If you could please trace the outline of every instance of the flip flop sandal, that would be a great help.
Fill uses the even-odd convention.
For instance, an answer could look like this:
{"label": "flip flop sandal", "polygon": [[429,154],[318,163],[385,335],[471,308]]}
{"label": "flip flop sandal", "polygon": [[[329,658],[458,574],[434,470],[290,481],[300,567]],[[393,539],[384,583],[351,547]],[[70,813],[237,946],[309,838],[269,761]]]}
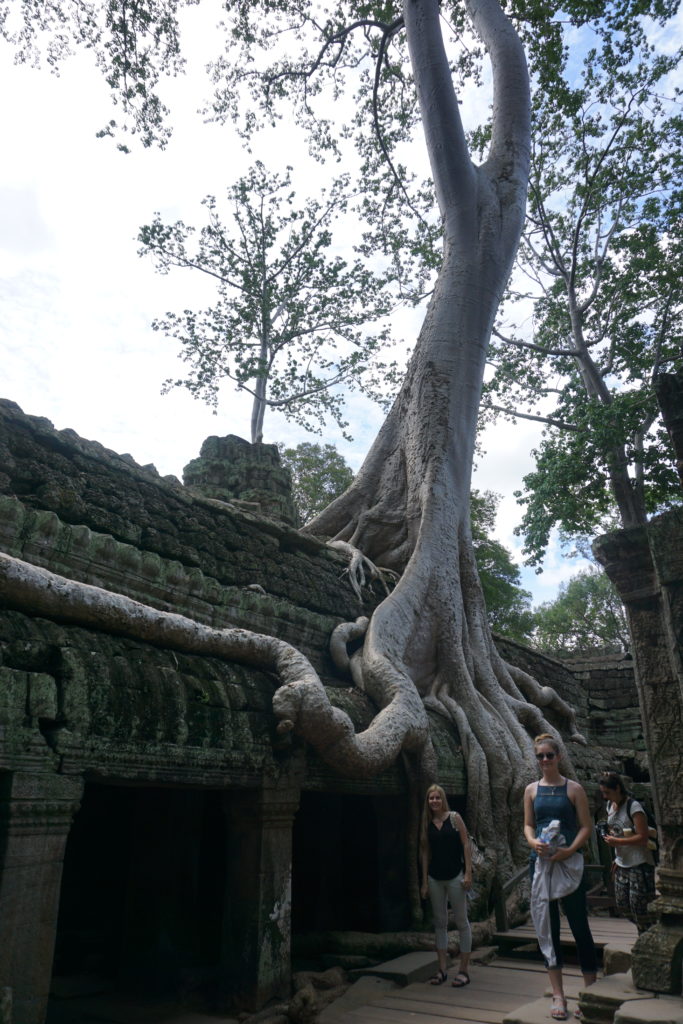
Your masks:
{"label": "flip flop sandal", "polygon": [[459,988],[464,987],[470,983],[470,978],[468,973],[464,971],[459,971],[456,975],[452,982],[452,987]]}
{"label": "flip flop sandal", "polygon": [[559,996],[553,996],[551,1006],[550,1016],[554,1020],[564,1021],[568,1019],[569,1015],[567,1008],[567,1002],[566,998]]}
{"label": "flip flop sandal", "polygon": [[436,986],[441,985],[447,981],[447,973],[440,970],[430,979],[430,984]]}

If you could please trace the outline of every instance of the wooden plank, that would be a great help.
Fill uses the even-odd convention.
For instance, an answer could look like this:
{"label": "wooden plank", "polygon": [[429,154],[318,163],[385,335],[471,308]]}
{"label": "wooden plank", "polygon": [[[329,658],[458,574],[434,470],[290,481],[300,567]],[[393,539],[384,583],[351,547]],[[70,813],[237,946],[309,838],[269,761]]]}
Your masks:
{"label": "wooden plank", "polygon": [[479,1009],[495,1010],[505,1012],[515,1005],[520,1005],[537,995],[543,995],[542,989],[540,993],[529,992],[528,997],[518,994],[487,992],[481,991],[465,994],[460,990],[456,996],[454,992],[446,993],[446,998],[423,998],[417,997],[410,999],[400,993],[385,996],[372,1001],[372,1005],[379,1005],[385,1008],[392,1008],[407,1007],[417,1012],[423,1007],[427,1007],[430,1012],[434,1012],[434,1006],[457,1006],[461,1009],[473,1007]]}
{"label": "wooden plank", "polygon": [[[510,957],[500,957],[488,964],[473,964],[471,970],[471,984],[455,990],[449,983],[439,986],[431,986],[427,983],[416,983],[381,994],[364,1006],[356,1007],[346,1014],[349,1024],[502,1024],[504,1017],[523,1004],[545,996],[548,990],[547,972],[541,961],[519,960]],[[591,926],[603,942],[616,941],[628,945],[635,941],[638,932],[630,922],[619,919],[593,919]],[[567,993],[572,998],[584,985],[579,967],[571,965],[564,968]],[[533,929],[527,926],[511,933],[523,942],[534,941]],[[566,946],[574,941],[565,925]],[[455,975],[457,964],[450,969],[451,979]]]}
{"label": "wooden plank", "polygon": [[487,1011],[477,1016],[463,1016],[457,1012],[457,1008],[453,1008],[453,1013],[446,1015],[442,1013],[438,1014],[424,1013],[416,1014],[412,1012],[404,1013],[394,1010],[388,1011],[372,1006],[367,1006],[349,1012],[348,1017],[350,1024],[446,1024],[501,1024],[506,1014]]}
{"label": "wooden plank", "polygon": [[[508,958],[500,958],[490,965],[491,967],[501,971],[514,971],[536,973],[546,976],[547,972],[545,967],[541,960],[523,960]],[[565,965],[563,968],[563,973],[580,975],[580,969],[575,965]]]}

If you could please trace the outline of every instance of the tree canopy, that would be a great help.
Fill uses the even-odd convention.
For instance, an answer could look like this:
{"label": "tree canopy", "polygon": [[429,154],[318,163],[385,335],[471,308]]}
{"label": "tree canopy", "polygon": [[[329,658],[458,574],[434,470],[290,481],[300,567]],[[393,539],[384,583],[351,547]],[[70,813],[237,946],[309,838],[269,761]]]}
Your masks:
{"label": "tree canopy", "polygon": [[623,607],[614,587],[606,575],[598,567],[592,567],[575,575],[566,583],[561,585],[558,596],[554,601],[544,603],[534,609],[535,626],[533,641],[538,649],[559,657],[577,654],[586,654],[604,651],[627,651],[630,645],[629,632]]}
{"label": "tree canopy", "polygon": [[506,547],[490,535],[494,529],[499,496],[490,491],[473,491],[471,497],[472,536],[476,562],[490,624],[495,633],[522,642],[529,642],[534,626],[534,616],[531,610],[531,594],[520,586],[521,573]]}
{"label": "tree canopy", "polygon": [[224,224],[215,195],[203,199],[208,221],[198,232],[181,221],[166,225],[159,216],[140,230],[141,255],[150,255],[161,274],[175,268],[197,270],[216,282],[216,303],[202,311],[169,312],[152,326],[180,342],[183,360],[191,367],[187,378],[166,381],[166,388],[182,386],[217,409],[221,382],[227,379],[252,395],[251,442],[262,441],[266,409],[275,408],[310,432],[319,433],[327,415],[344,431],[349,425],[343,418],[344,393],[357,388],[385,403],[396,388],[396,363],[382,363],[377,354],[388,341],[388,326],[371,335],[363,326],[390,313],[394,300],[386,277],[372,271],[358,257],[351,263],[334,251],[333,224],[348,206],[348,179],[339,178],[329,195],[298,204],[289,174],[270,173],[258,161],[244,177],[228,188],[229,222]]}
{"label": "tree canopy", "polygon": [[294,447],[287,448],[281,441],[278,445],[283,463],[292,473],[292,488],[294,501],[301,523],[306,523],[346,490],[353,480],[353,471],[346,461],[333,444],[320,444],[303,441]]}
{"label": "tree canopy", "polygon": [[484,403],[489,412],[537,419],[546,424],[533,472],[526,476],[520,500],[526,507],[521,529],[531,563],[539,562],[555,525],[568,535],[597,533],[616,511],[625,527],[644,522],[649,514],[679,500],[669,443],[660,421],[653,385],[656,375],[679,359],[683,334],[683,287],[679,270],[683,253],[682,218],[683,120],[675,75],[681,56],[647,40],[646,25],[634,21],[630,35],[586,36],[582,61],[565,90],[536,91],[533,107],[529,209],[511,295],[521,313],[508,303],[494,333],[490,359],[495,368]]}

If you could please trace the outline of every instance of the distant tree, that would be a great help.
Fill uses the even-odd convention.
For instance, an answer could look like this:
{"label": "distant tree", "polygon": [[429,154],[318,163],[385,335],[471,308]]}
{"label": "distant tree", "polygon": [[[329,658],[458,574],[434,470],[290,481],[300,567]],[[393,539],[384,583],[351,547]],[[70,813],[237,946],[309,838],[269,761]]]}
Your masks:
{"label": "distant tree", "polygon": [[266,408],[276,409],[308,431],[319,433],[327,415],[343,430],[348,426],[343,417],[344,393],[357,388],[384,405],[392,395],[396,365],[379,362],[377,353],[388,341],[388,326],[371,335],[364,326],[390,313],[393,301],[386,279],[354,260],[351,264],[333,251],[332,223],[346,208],[346,182],[339,178],[326,197],[297,204],[289,175],[270,174],[259,161],[249,172],[228,190],[232,219],[224,225],[214,195],[202,200],[209,217],[192,248],[189,243],[196,230],[181,221],[165,225],[159,215],[139,231],[140,255],[150,255],[163,275],[173,267],[199,271],[216,281],[217,302],[203,311],[170,312],[153,323],[153,327],[181,343],[183,361],[191,367],[187,377],[166,382],[164,391],[181,385],[216,409],[221,383],[227,379],[252,396],[251,442],[262,441]]}
{"label": "distant tree", "polygon": [[484,405],[492,413],[537,420],[547,425],[536,455],[536,468],[524,478],[522,534],[531,565],[539,563],[555,526],[566,535],[601,533],[616,513],[622,526],[642,525],[650,514],[681,500],[669,442],[660,420],[652,381],[679,358],[683,327],[681,183],[683,136],[679,88],[676,83],[681,51],[666,54],[648,40],[646,24],[632,34],[595,36],[573,81],[563,90],[538,90],[534,99],[528,217],[519,252],[513,295],[524,303],[507,307],[495,331],[489,357],[496,370],[487,384]]}
{"label": "distant tree", "polygon": [[292,448],[287,448],[280,442],[278,446],[283,464],[290,469],[292,475],[293,493],[294,500],[301,522],[305,523],[327,506],[330,502],[343,493],[353,480],[353,471],[334,445],[303,442]]}
{"label": "distant tree", "polygon": [[559,595],[554,601],[543,603],[534,610],[535,623],[534,644],[538,649],[557,656],[593,652],[606,649],[627,650],[629,646],[629,635],[623,606],[613,586],[605,574],[595,566],[581,572],[560,587]]}
{"label": "distant tree", "polygon": [[474,552],[491,628],[498,634],[523,642],[529,642],[535,621],[531,608],[531,594],[520,586],[521,575],[509,552],[501,543],[489,535],[494,529],[499,496],[490,491],[473,490],[471,496],[471,515]]}

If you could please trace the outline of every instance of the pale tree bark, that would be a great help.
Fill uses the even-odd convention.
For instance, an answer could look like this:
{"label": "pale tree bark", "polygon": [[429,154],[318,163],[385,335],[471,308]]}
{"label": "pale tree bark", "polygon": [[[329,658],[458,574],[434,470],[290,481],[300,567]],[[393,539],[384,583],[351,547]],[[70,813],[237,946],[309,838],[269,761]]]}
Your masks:
{"label": "pale tree bark", "polygon": [[[309,532],[349,543],[378,565],[402,573],[397,586],[372,616],[354,673],[385,714],[393,706],[404,707],[405,748],[414,742],[416,719],[407,709],[416,691],[427,704],[444,710],[459,730],[468,769],[468,826],[504,863],[517,846],[520,833],[517,813],[523,788],[535,771],[530,733],[552,731],[536,705],[554,703],[575,734],[575,722],[565,704],[504,664],[493,644],[474,559],[470,529],[469,498],[476,425],[487,349],[494,318],[512,266],[523,223],[529,163],[529,88],[527,67],[520,41],[495,0],[467,0],[473,26],[491,55],[494,85],[493,134],[489,159],[479,168],[470,160],[440,29],[438,0],[405,0],[404,21],[423,125],[444,227],[443,264],[402,390],[352,487],[305,528]],[[428,741],[421,749],[423,777],[433,771]],[[286,693],[280,692],[279,710],[286,714]]]}

